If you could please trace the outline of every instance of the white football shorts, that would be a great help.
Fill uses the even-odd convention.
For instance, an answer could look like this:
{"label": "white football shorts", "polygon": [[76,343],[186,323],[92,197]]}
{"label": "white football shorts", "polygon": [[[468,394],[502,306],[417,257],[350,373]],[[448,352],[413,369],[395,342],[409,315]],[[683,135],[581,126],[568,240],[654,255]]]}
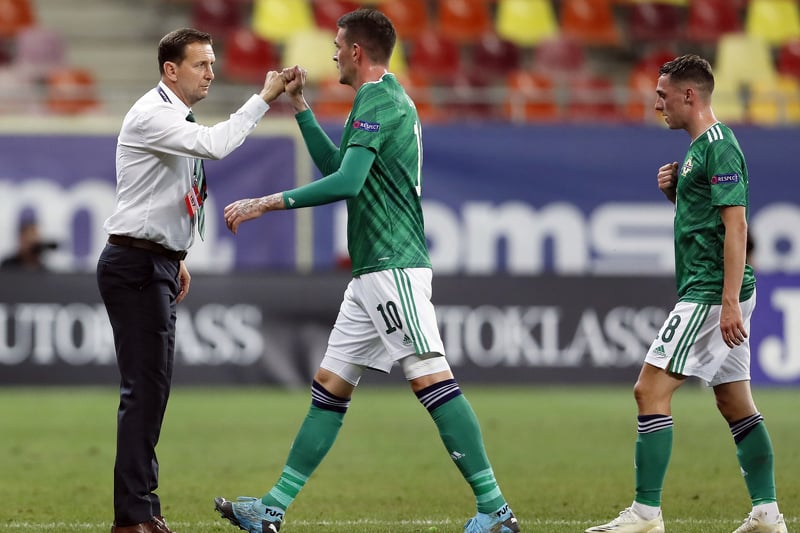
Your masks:
{"label": "white football shorts", "polygon": [[364,367],[388,373],[396,361],[400,361],[406,378],[411,379],[449,369],[444,350],[431,297],[432,270],[428,268],[388,269],[365,274],[351,280],[345,292],[343,301],[328,342],[328,346],[321,366],[335,373],[356,386]]}
{"label": "white football shorts", "polygon": [[[705,381],[711,386],[750,379],[750,350],[749,337],[740,345],[730,348],[724,342],[720,329],[720,317],[722,306],[718,305],[678,302],[667,318],[658,335],[651,345],[645,359],[645,363],[685,376],[695,376]],[[755,292],[751,298],[740,303],[745,330],[750,332],[750,320],[755,306],[756,298]]]}

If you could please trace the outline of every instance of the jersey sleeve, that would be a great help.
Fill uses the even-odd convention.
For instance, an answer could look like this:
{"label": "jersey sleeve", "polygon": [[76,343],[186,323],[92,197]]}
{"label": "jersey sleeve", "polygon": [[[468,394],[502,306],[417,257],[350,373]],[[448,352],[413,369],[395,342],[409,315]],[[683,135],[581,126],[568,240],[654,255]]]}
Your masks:
{"label": "jersey sleeve", "polygon": [[711,194],[711,203],[715,206],[747,206],[748,176],[743,155],[740,149],[732,142],[725,140],[710,143],[707,154],[707,173]]}
{"label": "jersey sleeve", "polygon": [[383,90],[376,86],[364,86],[355,103],[352,112],[352,121],[350,125],[351,130],[347,142],[347,146],[363,146],[378,154],[390,117],[386,115],[384,102],[386,97]]}

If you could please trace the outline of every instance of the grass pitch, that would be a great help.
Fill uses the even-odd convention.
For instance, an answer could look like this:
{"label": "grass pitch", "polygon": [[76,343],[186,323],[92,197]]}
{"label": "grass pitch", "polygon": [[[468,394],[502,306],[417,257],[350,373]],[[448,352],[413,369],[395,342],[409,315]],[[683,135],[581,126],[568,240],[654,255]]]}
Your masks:
{"label": "grass pitch", "polygon": [[[633,454],[636,413],[630,387],[483,387],[464,385],[463,389],[477,412],[496,475],[525,532],[579,532],[589,525],[610,520],[633,498]],[[474,510],[473,496],[444,450],[431,420],[407,388],[369,388],[368,383],[356,392],[337,443],[290,510],[281,533],[325,532],[458,532]],[[109,388],[3,388],[0,397],[0,532],[108,532],[112,519],[112,479],[117,391]],[[163,512],[178,533],[238,532],[213,511],[213,496],[261,495],[275,482],[309,403],[309,392],[258,388],[178,388],[174,388],[158,449]],[[663,496],[667,532],[731,533],[751,509],[727,425],[717,413],[711,391],[689,383],[674,397],[675,442]],[[800,390],[755,390],[756,401],[767,422],[776,454],[776,477],[781,508],[791,531],[800,528],[800,429],[797,412]]]}

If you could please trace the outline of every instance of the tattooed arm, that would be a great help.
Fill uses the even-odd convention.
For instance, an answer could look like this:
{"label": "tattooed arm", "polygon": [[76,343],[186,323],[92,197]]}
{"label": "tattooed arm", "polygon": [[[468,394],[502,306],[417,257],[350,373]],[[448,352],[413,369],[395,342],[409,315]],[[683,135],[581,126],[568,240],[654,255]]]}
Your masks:
{"label": "tattooed arm", "polygon": [[276,193],[264,197],[252,199],[243,199],[232,203],[225,207],[224,212],[225,221],[227,226],[232,233],[236,234],[239,226],[242,222],[256,218],[269,211],[282,210],[286,208],[282,193]]}

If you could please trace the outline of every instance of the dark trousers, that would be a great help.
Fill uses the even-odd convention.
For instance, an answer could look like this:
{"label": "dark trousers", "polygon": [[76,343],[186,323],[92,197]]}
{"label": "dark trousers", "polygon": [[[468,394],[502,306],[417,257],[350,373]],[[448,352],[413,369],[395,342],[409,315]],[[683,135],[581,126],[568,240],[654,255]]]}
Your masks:
{"label": "dark trousers", "polygon": [[158,463],[155,451],[170,391],[175,347],[176,299],[179,289],[179,262],[142,249],[107,245],[98,260],[97,275],[98,286],[112,326],[120,379],[120,401],[118,411],[116,460],[114,470],[114,502],[115,524],[121,526],[142,523],[162,514],[159,498],[154,492],[158,486]]}

